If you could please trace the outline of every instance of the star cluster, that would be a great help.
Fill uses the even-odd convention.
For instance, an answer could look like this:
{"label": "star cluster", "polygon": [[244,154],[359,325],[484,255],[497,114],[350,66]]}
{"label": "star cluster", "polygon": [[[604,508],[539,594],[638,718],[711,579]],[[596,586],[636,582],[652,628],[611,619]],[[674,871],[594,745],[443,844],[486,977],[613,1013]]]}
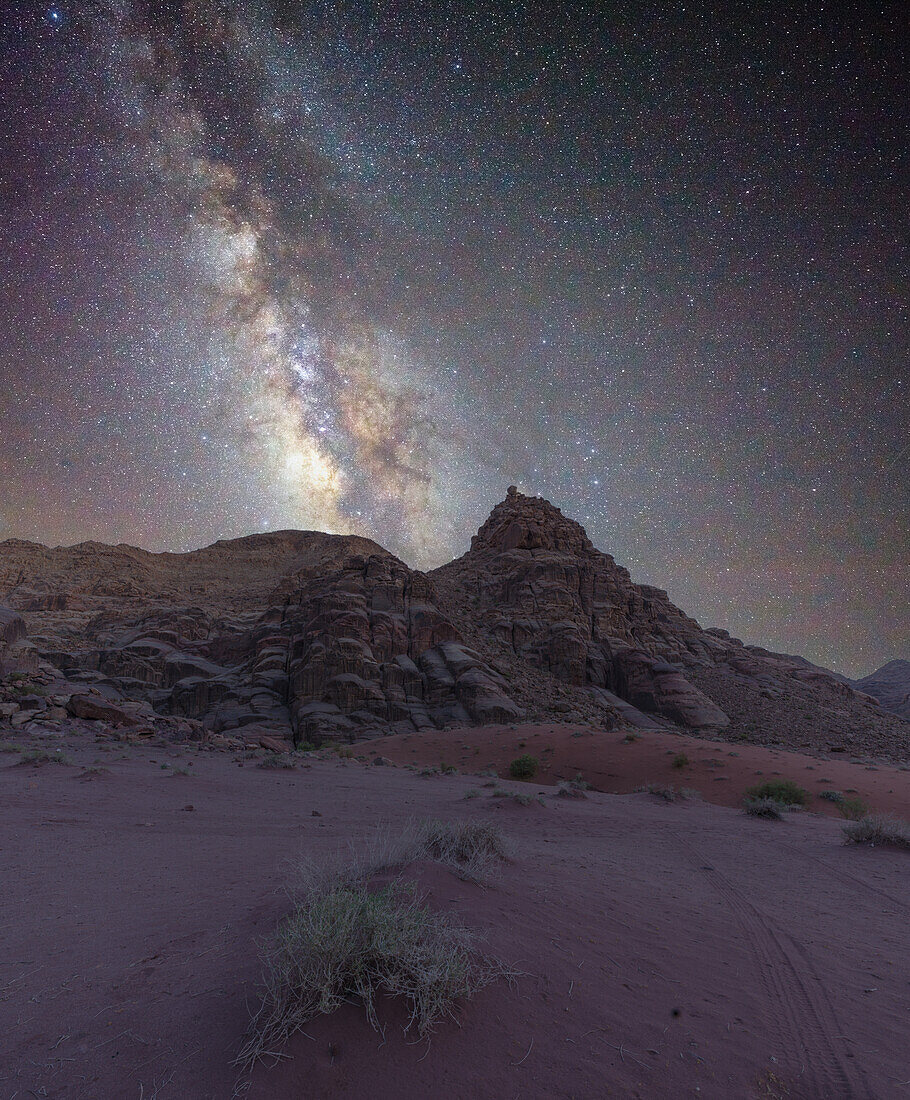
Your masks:
{"label": "star cluster", "polygon": [[101,0],[52,6],[18,3],[0,29],[0,256],[0,535],[63,544],[90,538],[175,550],[260,530],[293,527],[365,533],[421,568],[457,555],[509,483],[548,497],[585,525],[593,541],[703,622],[857,675],[908,651],[908,573],[907,166],[905,16],[901,5],[656,5],[406,2],[385,4],[235,0]]}

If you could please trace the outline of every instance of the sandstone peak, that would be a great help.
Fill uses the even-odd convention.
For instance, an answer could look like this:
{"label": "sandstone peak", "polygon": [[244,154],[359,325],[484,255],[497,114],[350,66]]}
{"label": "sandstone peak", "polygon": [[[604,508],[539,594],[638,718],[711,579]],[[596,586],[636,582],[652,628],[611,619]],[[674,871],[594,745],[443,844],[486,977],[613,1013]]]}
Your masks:
{"label": "sandstone peak", "polygon": [[593,546],[582,526],[562,514],[561,510],[543,497],[523,495],[515,486],[509,486],[506,498],[494,507],[487,520],[472,539],[471,551],[543,550],[576,553],[593,550]]}

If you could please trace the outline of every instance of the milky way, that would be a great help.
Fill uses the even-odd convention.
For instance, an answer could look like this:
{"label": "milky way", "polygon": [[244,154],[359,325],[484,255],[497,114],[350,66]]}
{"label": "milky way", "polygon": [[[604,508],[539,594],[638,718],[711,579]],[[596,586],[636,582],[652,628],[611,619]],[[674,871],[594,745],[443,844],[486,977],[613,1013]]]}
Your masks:
{"label": "milky way", "polygon": [[908,471],[906,71],[900,5],[840,21],[818,6],[782,5],[759,16],[690,5],[664,13],[519,3],[453,4],[121,3],[15,5],[2,33],[0,294],[0,536],[69,543],[88,538],[178,550],[259,530],[293,527],[364,533],[423,568],[457,555],[509,483],[553,499],[640,580],[658,584],[699,620],[856,674],[908,651]]}

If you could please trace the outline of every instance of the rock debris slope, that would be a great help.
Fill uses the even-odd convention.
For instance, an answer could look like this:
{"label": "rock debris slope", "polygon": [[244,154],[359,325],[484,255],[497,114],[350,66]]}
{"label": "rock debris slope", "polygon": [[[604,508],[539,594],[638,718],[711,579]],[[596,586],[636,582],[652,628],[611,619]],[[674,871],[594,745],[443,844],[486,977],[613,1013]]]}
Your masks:
{"label": "rock debris slope", "polygon": [[[584,530],[547,501],[510,490],[475,536],[468,554],[427,575],[412,569],[377,544],[361,537],[287,531],[227,540],[186,554],[153,554],[128,546],[91,543],[56,550],[14,539],[0,545],[0,673],[36,674],[53,684],[58,708],[83,721],[106,700],[139,723],[186,735],[251,742],[350,740],[424,728],[502,723],[519,718],[693,731],[726,738],[901,756],[907,755],[910,726],[841,680],[799,659],[744,645],[721,630],[705,630],[673,605],[661,589],[633,583],[626,569],[593,547]],[[17,724],[44,719],[40,693],[31,715],[13,715]]]}

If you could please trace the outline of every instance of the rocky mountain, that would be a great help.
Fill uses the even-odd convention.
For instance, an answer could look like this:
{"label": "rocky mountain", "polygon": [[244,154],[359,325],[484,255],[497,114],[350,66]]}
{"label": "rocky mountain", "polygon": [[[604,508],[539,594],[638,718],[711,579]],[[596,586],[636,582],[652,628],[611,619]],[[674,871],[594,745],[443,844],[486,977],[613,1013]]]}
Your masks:
{"label": "rocky mountain", "polygon": [[851,682],[854,687],[876,699],[882,707],[910,721],[910,660],[896,659],[887,663],[866,677]]}
{"label": "rocky mountain", "polygon": [[53,550],[20,541],[0,543],[0,601],[27,620],[32,645],[44,663],[62,672],[70,683],[88,685],[107,696],[148,702],[155,713],[201,721],[208,732],[235,732],[252,741],[263,736],[300,740],[351,739],[406,728],[505,721],[519,714],[500,675],[464,646],[456,628],[436,609],[428,580],[368,539],[311,532],[280,532],[221,542],[188,554],[152,554],[126,546],[111,547],[93,543]]}
{"label": "rocky mountain", "polygon": [[546,670],[559,681],[586,689],[590,696],[619,711],[625,724],[653,724],[699,731],[730,739],[906,757],[910,754],[910,728],[838,677],[802,659],[745,645],[721,629],[705,629],[671,603],[665,590],[633,583],[627,570],[592,545],[583,528],[544,499],[524,496],[511,487],[505,500],[496,507],[472,541],[469,553],[431,573],[441,608],[456,622],[464,637],[489,660],[517,657],[523,664]]}
{"label": "rocky mountain", "polygon": [[[744,645],[721,630],[704,630],[655,587],[634,584],[626,570],[592,546],[583,528],[546,501],[510,490],[474,538],[468,554],[427,575],[411,569],[376,543],[360,537],[288,531],[228,540],[187,554],[153,554],[131,547],[89,543],[54,549],[15,540],[0,543],[0,670],[44,679],[56,713],[91,722],[90,710],[108,707],[108,720],[179,736],[226,738],[239,742],[352,740],[414,729],[507,722],[518,718],[695,731],[711,736],[904,757],[910,753],[910,726],[843,682],[802,660]],[[29,695],[32,716],[24,716],[17,696],[0,703],[17,723],[45,719],[41,692]]]}

